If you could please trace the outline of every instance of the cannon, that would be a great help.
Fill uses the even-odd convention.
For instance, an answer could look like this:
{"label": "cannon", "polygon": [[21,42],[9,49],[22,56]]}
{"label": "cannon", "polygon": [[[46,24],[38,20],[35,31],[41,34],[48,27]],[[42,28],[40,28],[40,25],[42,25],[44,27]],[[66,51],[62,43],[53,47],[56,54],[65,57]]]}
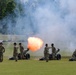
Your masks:
{"label": "cannon", "polygon": [[[23,58],[21,58],[21,53],[18,53],[18,60],[21,60],[24,59],[22,60],[26,59],[26,60],[30,59],[30,54],[26,52],[30,51],[28,50],[24,50],[23,54]],[[14,60],[14,57],[10,57],[12,58],[9,58],[9,60]]]}
{"label": "cannon", "polygon": [[[61,60],[61,54],[57,53],[61,50],[59,49],[58,49],[55,54],[55,59],[53,59],[53,55],[51,54],[49,54],[49,60]],[[45,57],[43,57],[38,60],[45,60]]]}
{"label": "cannon", "polygon": [[71,61],[76,61],[76,48],[74,52],[73,51],[72,57],[68,60]]}
{"label": "cannon", "polygon": [[22,59],[26,59],[26,60],[30,59],[30,54],[28,53],[24,54],[23,57],[24,58],[21,58],[21,54],[19,52],[18,56],[18,59],[21,60]]}
{"label": "cannon", "polygon": [[53,59],[53,55],[51,54],[49,54],[49,60],[60,60],[61,58],[61,54],[59,54],[57,53],[61,50],[59,49],[58,49],[55,54],[55,59]]}

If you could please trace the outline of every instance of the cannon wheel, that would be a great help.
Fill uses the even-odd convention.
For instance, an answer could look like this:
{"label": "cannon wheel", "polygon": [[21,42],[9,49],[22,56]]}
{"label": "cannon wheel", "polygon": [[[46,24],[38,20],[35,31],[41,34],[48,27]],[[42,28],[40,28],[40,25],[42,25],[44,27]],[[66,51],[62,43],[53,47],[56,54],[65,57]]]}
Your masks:
{"label": "cannon wheel", "polygon": [[30,59],[30,54],[27,53],[25,57],[27,58],[25,59]]}
{"label": "cannon wheel", "polygon": [[59,54],[58,53],[56,57],[58,61],[59,60],[61,59],[61,55]]}

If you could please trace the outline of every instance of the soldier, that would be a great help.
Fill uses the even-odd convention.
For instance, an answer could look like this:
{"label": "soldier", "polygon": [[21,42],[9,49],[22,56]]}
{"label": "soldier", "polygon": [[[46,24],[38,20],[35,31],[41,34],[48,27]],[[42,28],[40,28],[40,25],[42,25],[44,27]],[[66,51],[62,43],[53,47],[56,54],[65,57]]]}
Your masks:
{"label": "soldier", "polygon": [[5,52],[5,48],[2,46],[3,44],[4,43],[0,42],[0,60],[2,63],[3,59],[3,53]]}
{"label": "soldier", "polygon": [[22,43],[19,43],[20,50],[21,58],[22,59],[23,58],[23,54],[24,48],[22,45]]}
{"label": "soldier", "polygon": [[76,48],[75,51],[74,51],[72,56],[75,60],[76,58]]}
{"label": "soldier", "polygon": [[55,49],[53,42],[51,45],[52,51],[52,55],[53,59],[55,59],[56,51],[56,47]]}
{"label": "soldier", "polygon": [[47,63],[49,59],[49,49],[52,47],[48,47],[48,44],[45,44],[44,53],[44,57],[46,61]]}
{"label": "soldier", "polygon": [[16,62],[18,59],[18,47],[16,45],[18,44],[14,43],[14,47],[13,56]]}

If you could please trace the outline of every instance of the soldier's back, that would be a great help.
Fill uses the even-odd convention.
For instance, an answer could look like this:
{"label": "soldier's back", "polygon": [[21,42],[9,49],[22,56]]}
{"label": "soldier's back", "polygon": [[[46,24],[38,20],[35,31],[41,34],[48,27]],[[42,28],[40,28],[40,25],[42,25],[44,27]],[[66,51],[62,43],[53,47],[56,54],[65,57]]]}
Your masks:
{"label": "soldier's back", "polygon": [[3,52],[4,47],[2,46],[0,46],[0,52]]}

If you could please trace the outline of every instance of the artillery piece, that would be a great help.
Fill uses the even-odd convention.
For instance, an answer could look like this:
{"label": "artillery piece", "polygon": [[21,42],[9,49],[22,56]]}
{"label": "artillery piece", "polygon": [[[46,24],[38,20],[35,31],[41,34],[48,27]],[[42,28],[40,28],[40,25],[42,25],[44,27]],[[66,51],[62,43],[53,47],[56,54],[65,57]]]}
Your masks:
{"label": "artillery piece", "polygon": [[[53,59],[53,55],[51,54],[49,54],[49,60],[60,60],[61,58],[61,54],[57,53],[61,50],[59,49],[58,49],[55,54],[55,59]],[[38,60],[45,60],[45,57],[41,58]]]}

